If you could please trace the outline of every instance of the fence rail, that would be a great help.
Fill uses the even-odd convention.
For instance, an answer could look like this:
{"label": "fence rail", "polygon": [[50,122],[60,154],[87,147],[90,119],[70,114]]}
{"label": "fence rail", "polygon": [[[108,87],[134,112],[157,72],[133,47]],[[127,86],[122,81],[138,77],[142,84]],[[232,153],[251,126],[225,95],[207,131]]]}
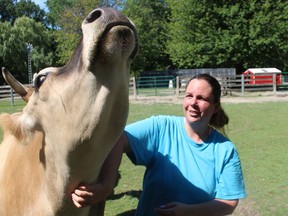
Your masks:
{"label": "fence rail", "polygon": [[0,86],[0,99],[5,99],[9,98],[11,102],[11,105],[13,108],[14,104],[14,99],[16,98],[20,98],[20,96],[14,92],[14,91],[10,86],[6,85],[7,86]]}
{"label": "fence rail", "polygon": [[[244,96],[246,92],[265,91],[272,91],[275,95],[277,91],[288,91],[288,73],[282,74],[280,78],[275,74],[269,76],[260,74],[254,75],[249,74],[241,75],[221,75],[215,76],[218,80],[221,85],[223,95],[232,94],[233,92],[237,92]],[[151,76],[147,77],[131,77],[129,84],[129,94],[136,99],[138,95],[141,96],[173,96],[178,97],[184,94],[187,83],[191,76]],[[0,86],[0,99],[10,99],[13,107],[14,105],[14,100],[21,97],[17,94],[8,86]],[[279,79],[281,81],[279,84]]]}
{"label": "fence rail", "polygon": [[[242,96],[244,96],[246,92],[267,91],[272,91],[275,95],[277,91],[281,91],[288,90],[288,74],[281,75],[279,79],[276,74],[274,74],[267,76],[267,74],[259,74],[255,75],[250,74],[240,75],[223,75],[215,76],[221,85],[223,95],[231,94],[234,92],[241,93]],[[181,96],[185,91],[186,86],[191,76],[179,76],[175,77],[171,76],[158,76],[154,77],[149,77],[149,79],[141,77],[136,78],[134,77],[130,79],[130,95],[134,95],[135,100],[138,95],[150,96],[151,95],[159,96],[164,95],[174,95],[177,97]],[[281,80],[281,83],[278,81]]]}

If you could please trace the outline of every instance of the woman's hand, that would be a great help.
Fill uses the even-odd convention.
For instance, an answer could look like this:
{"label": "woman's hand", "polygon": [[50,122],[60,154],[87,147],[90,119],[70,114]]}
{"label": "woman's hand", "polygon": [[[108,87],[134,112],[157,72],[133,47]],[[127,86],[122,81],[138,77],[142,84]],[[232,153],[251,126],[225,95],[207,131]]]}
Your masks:
{"label": "woman's hand", "polygon": [[107,191],[106,187],[105,187],[101,184],[80,184],[74,191],[71,195],[72,196],[72,200],[74,204],[77,208],[81,208],[96,204],[100,202],[105,200],[111,193],[112,192]]}

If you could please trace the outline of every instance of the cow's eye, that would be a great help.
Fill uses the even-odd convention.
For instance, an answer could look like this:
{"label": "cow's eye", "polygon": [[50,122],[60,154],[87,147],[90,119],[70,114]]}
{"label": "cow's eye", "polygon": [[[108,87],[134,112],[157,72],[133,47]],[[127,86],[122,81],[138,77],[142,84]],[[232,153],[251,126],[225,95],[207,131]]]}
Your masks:
{"label": "cow's eye", "polygon": [[34,85],[35,90],[38,90],[44,82],[46,80],[47,76],[49,73],[45,73],[47,74],[40,74],[36,77]]}

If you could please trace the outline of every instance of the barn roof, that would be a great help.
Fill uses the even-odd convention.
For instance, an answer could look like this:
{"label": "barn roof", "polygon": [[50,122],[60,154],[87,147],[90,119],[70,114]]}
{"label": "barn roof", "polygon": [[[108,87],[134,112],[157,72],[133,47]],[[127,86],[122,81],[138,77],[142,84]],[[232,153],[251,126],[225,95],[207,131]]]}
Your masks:
{"label": "barn roof", "polygon": [[250,68],[243,73],[249,73],[249,72],[254,74],[261,73],[281,73],[281,71],[279,69],[275,68]]}

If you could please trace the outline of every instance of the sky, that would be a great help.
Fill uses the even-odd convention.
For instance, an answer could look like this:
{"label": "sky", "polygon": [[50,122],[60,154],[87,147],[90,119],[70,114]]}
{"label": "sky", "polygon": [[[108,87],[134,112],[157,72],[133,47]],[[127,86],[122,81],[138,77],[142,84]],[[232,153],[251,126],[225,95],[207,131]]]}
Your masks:
{"label": "sky", "polygon": [[45,3],[47,1],[43,0],[32,0],[35,4],[39,5],[42,10],[43,8],[46,12],[48,10]]}

